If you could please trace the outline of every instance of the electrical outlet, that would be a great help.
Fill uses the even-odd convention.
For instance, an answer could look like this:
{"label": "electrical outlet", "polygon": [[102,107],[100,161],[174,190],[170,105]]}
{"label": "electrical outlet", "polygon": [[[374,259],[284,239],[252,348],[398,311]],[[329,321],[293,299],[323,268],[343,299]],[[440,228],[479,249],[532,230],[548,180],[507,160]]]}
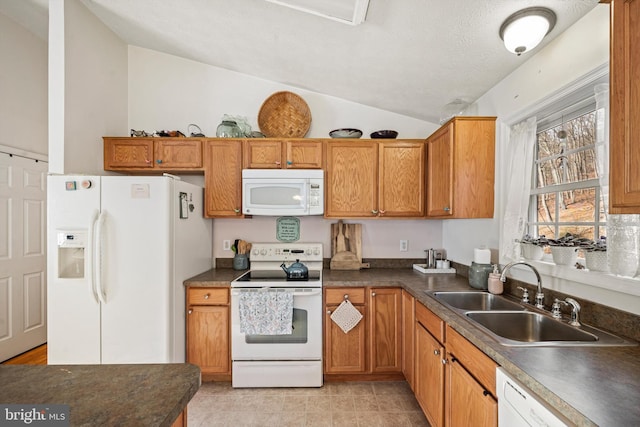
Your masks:
{"label": "electrical outlet", "polygon": [[408,240],[400,240],[400,251],[403,252],[407,252],[408,250]]}
{"label": "electrical outlet", "polygon": [[231,249],[231,241],[229,240],[223,240],[223,251],[230,251]]}

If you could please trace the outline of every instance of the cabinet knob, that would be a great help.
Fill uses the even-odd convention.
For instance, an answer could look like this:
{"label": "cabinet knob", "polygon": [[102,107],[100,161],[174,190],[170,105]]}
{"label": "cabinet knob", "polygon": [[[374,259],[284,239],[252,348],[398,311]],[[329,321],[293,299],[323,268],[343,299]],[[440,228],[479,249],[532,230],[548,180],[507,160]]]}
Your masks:
{"label": "cabinet knob", "polygon": [[189,309],[188,312],[188,314],[192,314],[193,310],[191,309]]}
{"label": "cabinet knob", "polygon": [[377,215],[379,211],[377,210],[371,210],[371,213],[375,215]]}
{"label": "cabinet knob", "polygon": [[344,297],[345,300],[348,300],[349,299],[349,295],[347,294],[345,294]]}
{"label": "cabinet knob", "polygon": [[161,159],[157,159],[156,162],[157,164],[161,164],[162,162],[162,160]]}
{"label": "cabinet knob", "polygon": [[375,294],[377,293],[373,292],[371,293],[372,297],[375,297],[377,295]]}
{"label": "cabinet knob", "polygon": [[204,295],[204,299],[207,300],[209,299],[210,295],[209,293],[208,293]]}
{"label": "cabinet knob", "polygon": [[240,209],[236,208],[235,207],[234,211],[237,215],[238,214],[240,213]]}
{"label": "cabinet knob", "polygon": [[450,211],[450,207],[445,207],[442,209],[446,212],[449,212]]}
{"label": "cabinet knob", "polygon": [[442,359],[441,362],[444,366],[445,365],[447,364],[447,359]]}
{"label": "cabinet knob", "polygon": [[144,160],[146,164],[152,163],[151,162],[149,159],[145,158],[145,160]]}
{"label": "cabinet knob", "polygon": [[279,161],[275,161],[275,165],[279,165],[278,166],[282,163]]}
{"label": "cabinet knob", "polygon": [[327,314],[331,314],[332,313],[331,310],[327,310],[326,312]]}
{"label": "cabinet knob", "polygon": [[440,354],[440,351],[436,349],[435,351],[434,349],[434,355],[436,355],[436,356]]}
{"label": "cabinet knob", "polygon": [[386,210],[382,210],[382,209],[379,211],[380,215],[384,215],[386,212]]}
{"label": "cabinet knob", "polygon": [[286,164],[287,162],[287,165],[291,165],[294,163],[291,161],[287,160]]}

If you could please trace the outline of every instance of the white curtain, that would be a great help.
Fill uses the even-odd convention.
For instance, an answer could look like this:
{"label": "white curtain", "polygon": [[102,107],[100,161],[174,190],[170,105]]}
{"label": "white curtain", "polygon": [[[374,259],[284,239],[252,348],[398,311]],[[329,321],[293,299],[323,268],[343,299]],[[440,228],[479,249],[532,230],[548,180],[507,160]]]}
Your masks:
{"label": "white curtain", "polygon": [[608,215],[609,191],[609,85],[605,83],[594,86],[596,105],[596,122],[595,126],[596,132],[595,152],[596,156],[596,165],[599,178],[601,195],[604,205],[604,209],[605,215]]}
{"label": "white curtain", "polygon": [[520,259],[520,244],[516,241],[522,238],[525,232],[528,219],[528,212],[534,152],[536,137],[537,121],[536,117],[532,117],[522,122],[512,126],[506,149],[504,179],[506,183],[506,201],[505,212],[502,225],[503,229],[501,234],[500,249],[501,256],[512,261]]}

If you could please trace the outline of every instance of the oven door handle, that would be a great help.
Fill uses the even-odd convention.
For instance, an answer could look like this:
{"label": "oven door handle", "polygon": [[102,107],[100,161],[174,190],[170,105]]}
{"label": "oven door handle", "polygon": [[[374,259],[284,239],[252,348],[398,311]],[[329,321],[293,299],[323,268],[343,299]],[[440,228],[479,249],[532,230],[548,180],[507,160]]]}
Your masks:
{"label": "oven door handle", "polygon": [[[319,289],[311,291],[305,290],[299,291],[295,290],[293,293],[293,296],[298,297],[302,297],[313,296],[318,295],[322,293],[322,289]],[[236,289],[232,290],[231,294],[235,296],[239,295],[243,292],[253,292],[265,290],[274,289],[274,288],[265,287],[263,288],[254,288]],[[281,287],[276,289],[282,289]]]}

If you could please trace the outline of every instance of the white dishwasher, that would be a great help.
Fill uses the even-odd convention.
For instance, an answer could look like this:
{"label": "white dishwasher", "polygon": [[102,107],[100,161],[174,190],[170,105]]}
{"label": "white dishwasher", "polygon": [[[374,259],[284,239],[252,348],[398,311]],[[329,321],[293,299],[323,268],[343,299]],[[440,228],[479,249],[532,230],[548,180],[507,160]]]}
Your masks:
{"label": "white dishwasher", "polygon": [[557,427],[573,425],[555,410],[544,403],[536,399],[535,394],[505,372],[502,368],[498,367],[496,371],[496,381],[498,400],[498,427],[513,427],[542,426]]}

